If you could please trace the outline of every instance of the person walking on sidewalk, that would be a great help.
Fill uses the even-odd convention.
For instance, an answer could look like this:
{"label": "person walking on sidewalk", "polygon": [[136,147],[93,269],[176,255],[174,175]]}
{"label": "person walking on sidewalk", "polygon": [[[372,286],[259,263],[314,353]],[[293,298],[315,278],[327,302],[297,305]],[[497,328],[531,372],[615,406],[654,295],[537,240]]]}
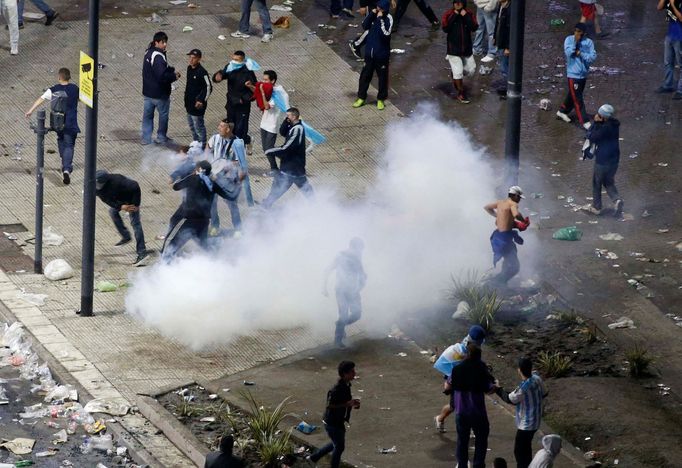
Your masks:
{"label": "person walking on sidewalk", "polygon": [[[30,0],[33,5],[46,15],[45,26],[49,26],[56,20],[59,15],[59,13],[53,9],[43,0]],[[23,16],[24,10],[25,0],[17,0],[18,10],[18,18],[19,28],[23,30],[24,26]]]}
{"label": "person walking on sidewalk", "polygon": [[[612,105],[604,104],[599,109],[587,133],[588,148],[584,155],[585,160],[595,158],[592,186],[592,204],[587,206],[586,211],[599,216],[602,211],[602,188],[605,188],[609,197],[614,202],[614,213],[616,217],[621,217],[623,209],[623,201],[615,185],[615,176],[618,170],[620,154],[619,143],[619,129],[620,123],[613,115],[615,111]],[[594,146],[594,151],[589,150]]]}
{"label": "person walking on sidewalk", "polygon": [[18,55],[19,33],[19,29],[23,29],[23,24],[20,26],[18,22],[18,13],[16,0],[0,0],[0,14],[4,17],[9,32],[10,42],[10,55]]}
{"label": "person walking on sidewalk", "polygon": [[682,67],[682,0],[658,0],[657,10],[666,10],[666,19],[668,23],[668,28],[664,43],[664,81],[662,86],[658,88],[656,92],[660,94],[675,92],[673,96],[673,100],[682,100],[682,71],[680,74],[676,88],[674,85],[674,79],[675,67]]}
{"label": "person walking on sidewalk", "polygon": [[58,71],[58,84],[51,87],[46,90],[41,97],[37,99],[31,107],[25,114],[26,118],[30,117],[34,110],[38,107],[45,101],[50,102],[53,108],[63,114],[64,123],[63,128],[56,129],[59,154],[61,159],[61,168],[64,185],[70,184],[73,167],[73,160],[76,137],[80,130],[78,124],[77,114],[79,98],[79,88],[74,84],[70,83],[71,76],[69,68],[60,68]]}
{"label": "person walking on sidewalk", "polygon": [[473,56],[472,35],[478,28],[476,21],[472,15],[466,8],[466,0],[453,0],[453,8],[444,13],[441,24],[443,30],[446,34],[447,46],[447,53],[446,58],[449,62],[451,67],[453,83],[456,91],[456,98],[460,103],[467,104],[470,102],[466,95],[462,77],[474,74],[476,69],[476,63]]}
{"label": "person walking on sidewalk", "polygon": [[214,74],[212,79],[216,84],[226,80],[227,86],[226,117],[228,121],[234,123],[234,134],[239,138],[243,140],[246,145],[248,154],[251,154],[251,138],[248,133],[249,129],[249,122],[251,106],[251,101],[253,97],[253,93],[246,83],[255,83],[257,79],[254,71],[250,68],[251,64],[243,51],[237,50],[232,54],[232,59],[225,67]]}
{"label": "person walking on sidewalk", "polygon": [[528,468],[533,458],[532,446],[533,436],[540,426],[542,417],[543,401],[548,393],[540,376],[533,372],[532,360],[528,357],[521,357],[518,362],[518,373],[522,381],[516,389],[509,393],[505,392],[502,388],[497,388],[497,395],[508,404],[515,405],[515,419],[517,430],[515,438],[514,453],[518,468]]}
{"label": "person walking on sidewalk", "polygon": [[496,23],[499,0],[473,0],[477,8],[476,15],[476,20],[479,26],[475,34],[473,45],[473,49],[474,55],[483,56],[481,63],[488,63],[493,61],[497,53],[497,47],[495,44],[495,40],[494,32]]}
{"label": "person walking on sidewalk", "polygon": [[[414,0],[414,1],[420,11],[426,18],[429,22],[434,30],[438,29],[440,25],[438,18],[431,7],[426,0]],[[406,12],[411,0],[397,0],[396,7],[394,13],[394,24],[392,32],[397,32],[401,20]]]}
{"label": "person walking on sidewalk", "polygon": [[482,360],[480,348],[470,344],[467,358],[460,364],[453,368],[451,378],[453,392],[451,398],[451,406],[455,410],[457,434],[456,458],[459,467],[467,467],[469,459],[469,446],[470,434],[473,429],[475,440],[475,448],[473,460],[473,468],[484,468],[489,432],[489,423],[485,403],[485,394],[494,393],[496,389],[495,380]]}
{"label": "person walking on sidewalk", "polygon": [[180,78],[181,74],[168,64],[166,54],[168,39],[166,32],[160,31],[154,35],[153,39],[145,53],[142,71],[144,104],[141,131],[141,145],[151,144],[154,124],[154,113],[158,111],[159,119],[155,143],[162,144],[169,142],[169,138],[167,134],[170,108],[171,84]]}
{"label": "person walking on sidewalk", "polygon": [[298,187],[305,196],[309,198],[313,196],[313,190],[306,177],[306,145],[305,130],[300,119],[300,113],[297,108],[293,107],[287,110],[287,116],[280,127],[280,134],[286,138],[282,146],[273,148],[265,152],[267,158],[274,157],[281,159],[279,172],[275,174],[270,192],[262,204],[265,209],[269,209],[272,205],[276,201],[294,184]]}
{"label": "person walking on sidewalk", "polygon": [[323,288],[323,295],[328,296],[327,283],[332,272],[336,271],[336,283],[335,290],[339,317],[336,323],[335,336],[335,345],[340,348],[346,347],[343,341],[346,335],[345,327],[361,319],[362,309],[360,293],[364,287],[367,279],[362,262],[362,253],[365,243],[359,238],[353,238],[349,244],[349,248],[339,253],[332,264],[326,269]]}
{"label": "person walking on sidewalk", "polygon": [[263,29],[263,35],[260,42],[267,43],[274,39],[272,24],[268,8],[267,9],[266,0],[241,0],[241,16],[239,24],[239,30],[230,34],[232,38],[246,39],[250,37],[250,18],[252,5],[255,3],[259,14]]}
{"label": "person walking on sidewalk", "polygon": [[390,0],[379,0],[376,7],[363,21],[362,26],[364,30],[368,31],[365,47],[365,62],[359,80],[357,99],[353,104],[354,109],[364,105],[367,98],[367,92],[373,76],[376,71],[378,82],[377,108],[382,111],[385,107],[384,102],[388,96],[388,88],[391,32],[393,25],[393,19],[389,12]]}
{"label": "person walking on sidewalk", "polygon": [[597,38],[605,38],[610,34],[602,31],[598,18],[599,14],[597,4],[597,0],[579,0],[580,7],[581,11],[579,22],[585,24],[589,22],[593,23],[595,32]]}
{"label": "person walking on sidewalk", "polygon": [[356,374],[354,361],[342,361],[338,366],[339,381],[328,392],[325,412],[323,420],[326,430],[331,442],[316,451],[307,459],[315,463],[328,453],[332,453],[330,468],[339,468],[341,464],[341,457],[345,447],[345,424],[349,422],[352,409],[360,409],[360,399],[352,399],[351,388],[351,383],[354,379]]}
{"label": "person walking on sidewalk", "polygon": [[187,68],[186,86],[184,96],[184,102],[187,113],[188,124],[194,140],[200,142],[204,149],[207,142],[207,137],[204,117],[207,105],[207,101],[212,91],[212,85],[207,71],[201,64],[202,52],[198,49],[193,49],[187,54],[189,57],[189,64]]}
{"label": "person walking on sidewalk", "polygon": [[593,41],[586,37],[586,26],[582,23],[577,23],[574,30],[574,34],[567,37],[564,42],[564,50],[567,64],[566,67],[567,75],[568,91],[563,103],[556,114],[557,118],[570,124],[571,120],[569,114],[574,110],[578,119],[579,124],[587,129],[587,125],[589,121],[589,117],[586,112],[583,95],[590,66],[597,58],[597,54],[595,50]]}
{"label": "person walking on sidewalk", "polygon": [[134,263],[135,266],[143,266],[148,254],[146,250],[145,240],[140,218],[141,192],[138,182],[119,174],[113,174],[100,169],[96,173],[96,194],[102,202],[109,206],[109,214],[121,238],[114,246],[121,246],[131,242],[131,236],[120,215],[120,211],[127,212],[135,235],[137,257]]}

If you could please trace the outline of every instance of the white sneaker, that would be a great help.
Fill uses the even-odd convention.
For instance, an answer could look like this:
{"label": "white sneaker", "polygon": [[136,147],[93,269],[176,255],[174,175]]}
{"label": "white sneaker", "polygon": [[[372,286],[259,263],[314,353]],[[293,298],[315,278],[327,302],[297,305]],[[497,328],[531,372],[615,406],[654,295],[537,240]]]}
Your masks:
{"label": "white sneaker", "polygon": [[18,55],[18,46],[14,45],[12,47],[11,45],[10,55]]}
{"label": "white sneaker", "polygon": [[245,39],[250,37],[250,35],[248,34],[243,33],[239,31],[236,31],[230,34],[230,36],[234,38],[238,38]]}
{"label": "white sneaker", "polygon": [[481,61],[483,63],[488,63],[493,61],[495,57],[494,56],[489,54],[482,58]]}
{"label": "white sneaker", "polygon": [[557,118],[562,120],[565,122],[569,123],[571,122],[571,118],[566,114],[562,112],[559,110],[558,112],[557,110],[556,116]]}
{"label": "white sneaker", "polygon": [[434,417],[435,426],[436,430],[440,433],[444,433],[446,432],[444,424],[444,421],[439,420],[439,417],[437,416]]}
{"label": "white sneaker", "polygon": [[264,34],[261,40],[262,43],[267,43],[271,41],[274,37],[272,33],[268,33]]}

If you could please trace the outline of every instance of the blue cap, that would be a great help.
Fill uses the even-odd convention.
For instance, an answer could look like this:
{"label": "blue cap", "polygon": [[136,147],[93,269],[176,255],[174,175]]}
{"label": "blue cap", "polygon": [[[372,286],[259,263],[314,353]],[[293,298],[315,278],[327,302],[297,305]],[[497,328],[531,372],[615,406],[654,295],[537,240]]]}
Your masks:
{"label": "blue cap", "polygon": [[483,344],[485,339],[486,335],[485,329],[479,325],[474,325],[469,329],[468,335],[472,341],[479,345]]}

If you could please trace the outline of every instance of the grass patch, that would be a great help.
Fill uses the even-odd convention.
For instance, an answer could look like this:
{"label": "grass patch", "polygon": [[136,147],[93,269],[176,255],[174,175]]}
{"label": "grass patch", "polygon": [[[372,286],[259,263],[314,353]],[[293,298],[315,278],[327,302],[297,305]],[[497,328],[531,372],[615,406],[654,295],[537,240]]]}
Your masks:
{"label": "grass patch", "polygon": [[291,431],[279,431],[278,427],[286,416],[285,409],[289,397],[285,398],[274,408],[270,409],[260,404],[250,392],[246,392],[241,395],[248,401],[250,408],[250,413],[246,423],[255,442],[255,448],[263,467],[275,467],[280,457],[290,453],[291,449],[289,442]]}
{"label": "grass patch", "polygon": [[572,362],[570,358],[561,354],[560,352],[552,353],[545,351],[541,351],[538,356],[537,366],[544,376],[552,378],[559,378],[567,375],[570,371],[572,367]]}
{"label": "grass patch", "polygon": [[647,350],[639,345],[636,345],[634,348],[627,352],[625,356],[629,366],[629,373],[631,377],[636,378],[646,377],[651,375],[650,366],[655,360],[655,358],[649,354]]}
{"label": "grass patch", "polygon": [[469,311],[468,315],[471,322],[480,325],[487,331],[491,329],[497,314],[501,308],[502,302],[498,297],[496,291],[490,291],[480,297],[474,302],[469,304]]}
{"label": "grass patch", "polygon": [[584,324],[584,319],[577,313],[572,309],[570,310],[558,310],[552,311],[557,321],[567,326],[580,325]]}
{"label": "grass patch", "polygon": [[485,288],[481,280],[481,277],[476,270],[468,270],[465,274],[458,277],[452,276],[452,286],[448,294],[448,298],[454,301],[464,301],[471,305],[476,302],[487,293],[487,288]]}

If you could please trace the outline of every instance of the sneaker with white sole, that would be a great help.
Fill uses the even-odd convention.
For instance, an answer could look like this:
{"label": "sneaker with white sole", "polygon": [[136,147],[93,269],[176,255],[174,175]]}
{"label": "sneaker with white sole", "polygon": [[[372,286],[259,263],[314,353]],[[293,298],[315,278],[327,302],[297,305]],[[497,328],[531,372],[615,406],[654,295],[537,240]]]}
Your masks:
{"label": "sneaker with white sole", "polygon": [[230,36],[234,38],[238,38],[243,39],[249,38],[250,36],[249,34],[243,33],[240,31],[236,31],[230,34]]}
{"label": "sneaker with white sole", "polygon": [[569,123],[571,122],[571,118],[566,114],[562,112],[559,110],[558,112],[557,110],[556,117],[561,120],[562,120],[567,123]]}
{"label": "sneaker with white sole", "polygon": [[18,55],[18,47],[17,45],[13,45],[11,46],[10,55]]}
{"label": "sneaker with white sole", "polygon": [[495,57],[494,56],[489,54],[482,58],[481,61],[483,63],[488,63],[493,61]]}
{"label": "sneaker with white sole", "polygon": [[619,218],[622,216],[623,212],[623,206],[624,204],[622,199],[617,199],[614,204],[614,207],[615,217]]}
{"label": "sneaker with white sole", "polygon": [[587,212],[591,214],[599,216],[601,214],[601,210],[596,208],[592,205],[591,204],[583,207],[582,206],[582,210]]}
{"label": "sneaker with white sole", "polygon": [[133,265],[136,267],[140,267],[147,266],[150,258],[150,254],[146,251],[138,255]]}
{"label": "sneaker with white sole", "polygon": [[434,419],[436,431],[440,433],[445,433],[446,431],[444,424],[444,422],[439,419],[439,416],[435,416]]}
{"label": "sneaker with white sole", "polygon": [[264,34],[261,40],[262,43],[267,43],[271,41],[274,37],[272,33],[268,33]]}

